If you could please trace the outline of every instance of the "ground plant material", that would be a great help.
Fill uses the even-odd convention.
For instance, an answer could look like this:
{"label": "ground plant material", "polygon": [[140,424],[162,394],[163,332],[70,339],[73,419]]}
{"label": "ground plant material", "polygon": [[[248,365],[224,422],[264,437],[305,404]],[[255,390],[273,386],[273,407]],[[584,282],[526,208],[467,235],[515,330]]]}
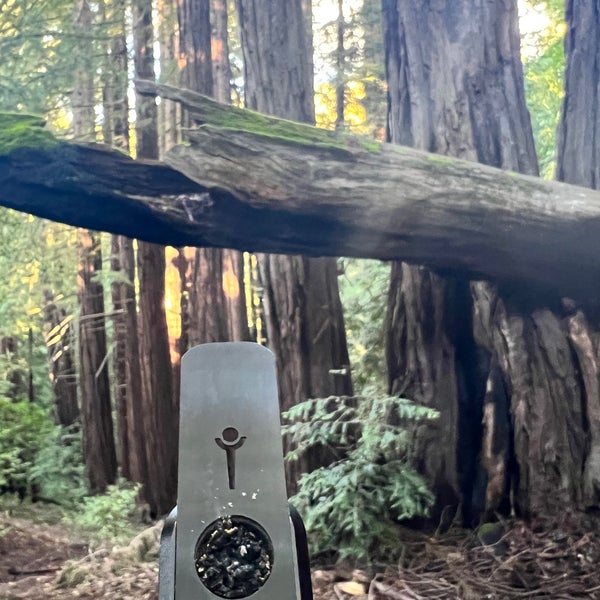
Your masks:
{"label": "ground plant material", "polygon": [[[443,535],[431,535],[403,528],[398,540],[403,557],[399,565],[378,565],[361,571],[339,565],[322,568],[313,565],[314,600],[458,600],[508,600],[513,599],[600,600],[600,515],[565,514],[560,519],[512,520],[503,524],[503,531],[496,543],[490,543],[487,530],[472,531],[456,528]],[[157,600],[157,558],[160,523],[136,536],[128,546],[117,548],[109,545],[89,553],[66,528],[11,517],[0,512],[0,600],[65,600],[75,598],[90,600]],[[351,581],[362,584],[367,593],[357,594],[359,586],[339,585]]]}
{"label": "ground plant material", "polygon": [[426,538],[407,544],[404,559],[398,568],[388,568],[375,576],[370,586],[368,600],[404,599],[467,600],[491,599],[490,600],[551,598],[557,600],[600,598],[600,574],[597,568],[600,557],[599,517],[595,516],[566,514],[559,519],[536,519],[529,523],[517,521],[504,525],[504,533],[492,544],[486,544],[484,536],[463,529],[452,530],[443,536]]}
{"label": "ground plant material", "polygon": [[273,559],[273,546],[267,533],[255,522],[243,517],[233,516],[220,518],[207,527],[201,536],[196,548],[195,563],[197,572],[203,584],[213,593],[223,598],[232,599],[248,597],[262,587],[269,577],[272,569]]}

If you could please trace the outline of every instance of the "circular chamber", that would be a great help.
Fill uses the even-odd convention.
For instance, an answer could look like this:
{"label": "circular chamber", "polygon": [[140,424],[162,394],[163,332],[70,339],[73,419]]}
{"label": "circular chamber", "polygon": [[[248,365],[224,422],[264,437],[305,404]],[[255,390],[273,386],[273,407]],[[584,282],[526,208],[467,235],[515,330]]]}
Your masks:
{"label": "circular chamber", "polygon": [[196,571],[201,581],[208,590],[219,597],[230,599],[245,598],[253,594],[263,586],[271,574],[274,556],[272,541],[267,533],[257,522],[242,516],[227,516],[215,520],[203,531],[196,545],[194,558]]}

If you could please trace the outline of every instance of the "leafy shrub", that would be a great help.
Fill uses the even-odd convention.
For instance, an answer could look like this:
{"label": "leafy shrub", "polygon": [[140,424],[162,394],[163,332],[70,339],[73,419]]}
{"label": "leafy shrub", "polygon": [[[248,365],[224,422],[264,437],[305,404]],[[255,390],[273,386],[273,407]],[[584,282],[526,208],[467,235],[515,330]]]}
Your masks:
{"label": "leafy shrub", "polygon": [[132,484],[121,480],[117,485],[108,486],[107,494],[85,497],[74,515],[67,519],[93,540],[98,541],[107,539],[117,542],[129,539],[133,532],[132,519],[136,506],[136,501],[140,488],[140,484]]}
{"label": "leafy shrub", "polygon": [[402,520],[427,514],[434,500],[423,479],[410,465],[410,434],[407,426],[412,422],[436,418],[437,412],[402,398],[333,398],[309,400],[292,408],[283,416],[289,424],[284,426],[284,432],[296,447],[286,456],[286,460],[297,460],[312,448],[326,446],[340,457],[336,462],[303,475],[299,482],[299,492],[290,500],[303,515],[313,554],[333,554],[340,560],[346,559],[373,562],[397,558],[399,547],[395,526]]}
{"label": "leafy shrub", "polygon": [[343,274],[339,279],[340,295],[342,300],[354,389],[361,394],[373,396],[385,393],[386,385],[383,375],[385,371],[385,361],[384,352],[385,344],[384,325],[390,268],[389,263],[373,260],[344,258],[340,260]]}
{"label": "leafy shrub", "polygon": [[0,492],[17,492],[22,496],[26,495],[31,479],[31,471],[45,439],[52,426],[45,411],[28,401],[14,402],[0,397]]}
{"label": "leafy shrub", "polygon": [[78,426],[65,427],[55,426],[47,435],[30,471],[30,479],[38,486],[40,498],[50,499],[59,504],[68,508],[76,505],[82,501],[87,492],[87,487],[82,448],[82,435]]}

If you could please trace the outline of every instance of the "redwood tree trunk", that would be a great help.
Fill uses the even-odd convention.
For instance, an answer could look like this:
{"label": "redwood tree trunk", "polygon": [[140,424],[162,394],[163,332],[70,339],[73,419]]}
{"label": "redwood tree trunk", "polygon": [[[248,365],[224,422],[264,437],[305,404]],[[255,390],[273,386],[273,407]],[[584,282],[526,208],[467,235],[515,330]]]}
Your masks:
{"label": "redwood tree trunk", "polygon": [[231,68],[229,58],[228,10],[228,4],[227,0],[211,0],[210,7],[211,11],[210,18],[212,26],[211,49],[213,89],[215,99],[224,104],[231,104]]}
{"label": "redwood tree trunk", "polygon": [[[166,74],[161,78],[175,84],[178,79],[173,67],[179,56],[178,43],[178,34],[176,26],[176,17],[177,3],[173,0],[157,0],[158,26],[158,34],[160,50],[160,65],[161,73]],[[163,153],[174,146],[180,138],[179,133],[179,123],[181,112],[177,104],[169,100],[165,100],[158,106],[159,118],[159,147]]]}
{"label": "redwood tree trunk", "polygon": [[[145,481],[146,457],[140,429],[143,416],[141,400],[141,379],[139,347],[137,332],[137,300],[134,286],[135,276],[135,256],[133,240],[124,236],[111,235],[111,270],[121,276],[110,286],[113,308],[113,350],[114,396],[117,418],[118,456],[122,476],[131,481],[140,482]],[[104,16],[112,21],[117,32],[110,42],[110,64],[104,80],[104,112],[103,133],[104,143],[126,152],[130,152],[129,119],[129,105],[127,91],[128,69],[125,12],[125,2],[120,0],[108,7],[110,14]]]}
{"label": "redwood tree trunk", "polygon": [[[343,370],[349,362],[337,280],[336,259],[314,259],[275,255],[260,255],[259,264],[264,292],[265,315],[268,344],[276,355],[281,409],[286,409],[309,397],[323,397],[333,394],[350,394],[352,390],[349,375],[332,375],[329,370]],[[314,123],[313,80],[309,67],[312,63],[311,52],[307,39],[302,3],[298,1],[274,4],[261,0],[238,0],[237,4],[244,57],[246,106],[261,112],[305,123]]]}
{"label": "redwood tree trunk", "polygon": [[[244,261],[242,252],[236,250],[224,249],[222,255],[222,285],[224,292],[228,318],[228,339],[232,341],[245,341],[251,339],[248,322],[244,276]],[[211,0],[211,12],[212,34],[211,49],[213,84],[213,95],[215,99],[224,104],[231,104],[231,68],[229,58],[229,42],[228,9],[227,0]]]}
{"label": "redwood tree trunk", "polygon": [[[117,462],[113,428],[108,366],[103,286],[93,278],[102,268],[102,258],[99,234],[93,233],[86,229],[77,230],[79,325],[79,382],[81,401],[84,457],[91,493],[103,493],[109,485],[115,483],[117,472]],[[73,132],[75,139],[85,142],[95,141],[95,116],[94,77],[89,60],[91,50],[88,35],[93,23],[93,15],[87,0],[80,0],[74,7],[74,28],[78,36],[78,49],[75,67],[75,83],[72,97],[73,119]]]}
{"label": "redwood tree trunk", "polygon": [[87,0],[78,0],[74,3],[73,16],[73,25],[77,41],[77,47],[74,56],[74,88],[71,95],[72,115],[72,126],[74,137],[77,141],[89,142],[95,140],[95,124],[94,71],[91,62],[92,55],[90,45],[90,33],[93,23],[93,15]]}
{"label": "redwood tree trunk", "polygon": [[[191,263],[189,287],[189,302],[186,308],[189,313],[189,330],[181,337],[189,340],[190,345],[213,342],[248,340],[249,336],[246,314],[243,275],[243,271],[240,267],[241,256],[236,252],[210,248],[197,248]],[[223,102],[229,102],[229,62],[227,53],[227,15],[225,2],[184,0],[178,4],[180,39],[181,83],[189,89],[211,96],[215,95]],[[211,7],[215,18],[215,36],[211,27]],[[218,89],[213,82],[213,72],[217,76]],[[212,53],[216,53],[217,60],[213,66]]]}
{"label": "redwood tree trunk", "polygon": [[44,290],[44,318],[47,328],[45,336],[48,349],[52,381],[54,405],[54,418],[56,425],[71,426],[80,416],[77,394],[77,377],[73,355],[74,343],[75,341],[71,321],[67,317],[66,312],[57,305],[52,291]]}
{"label": "redwood tree trunk", "polygon": [[[390,390],[439,409],[442,414],[437,428],[421,437],[423,468],[438,495],[438,506],[462,504],[466,521],[473,522],[483,513],[509,509],[512,488],[515,509],[526,514],[543,512],[580,501],[576,465],[581,461],[584,437],[577,369],[567,338],[567,326],[561,319],[559,298],[546,298],[547,308],[530,312],[525,288],[501,297],[491,285],[435,277],[420,268],[397,264],[393,268],[389,302],[387,347],[390,370]],[[408,3],[397,0],[383,0],[389,108],[388,137],[394,142],[526,173],[538,174],[529,116],[525,106],[517,20],[517,2],[460,0],[442,9],[430,0]]]}
{"label": "redwood tree trunk", "polygon": [[[158,516],[170,510],[175,503],[176,495],[178,440],[177,436],[178,403],[173,394],[168,334],[164,304],[165,269],[165,254],[163,246],[141,242],[138,246],[137,264],[140,289],[138,325],[139,329],[142,383],[143,415],[141,431],[146,449],[147,473],[144,481],[146,498],[150,505],[152,513]],[[134,64],[137,77],[154,80],[154,65],[152,15],[152,2],[148,0],[134,0],[132,7],[134,26]],[[137,95],[136,100],[136,113],[137,157],[158,159],[157,107],[154,100]]]}
{"label": "redwood tree trunk", "polygon": [[338,0],[338,15],[336,27],[337,31],[336,66],[336,83],[335,87],[336,97],[336,115],[335,126],[337,130],[343,129],[345,122],[345,89],[346,85],[345,76],[345,26],[344,7],[343,0]]}
{"label": "redwood tree trunk", "polygon": [[[600,98],[600,73],[598,69],[600,58],[600,14],[595,0],[568,1],[566,3],[566,18],[568,29],[565,41],[566,62],[565,83],[565,93],[558,133],[557,164],[556,173],[559,180],[600,190],[600,111],[598,105]],[[598,314],[591,314],[571,302],[566,304],[570,314],[567,320],[570,341],[578,359],[583,398],[584,423],[587,443],[583,469],[583,501],[586,508],[599,506],[600,502],[600,319]]]}
{"label": "redwood tree trunk", "polygon": [[133,241],[125,236],[112,236],[111,268],[125,277],[128,281],[120,281],[113,284],[112,289],[113,308],[116,316],[114,324],[115,352],[114,364],[117,410],[119,430],[121,465],[124,477],[134,482],[145,482],[147,477],[147,460],[143,429],[144,413],[138,332],[137,300],[134,286],[135,276],[135,255]]}
{"label": "redwood tree trunk", "polygon": [[[336,260],[331,258],[311,259],[296,256],[262,255],[258,258],[264,292],[263,296],[268,344],[276,355],[280,400],[280,406],[284,410],[308,398],[352,393],[347,345],[338,287]],[[313,87],[311,48],[307,42],[305,14],[301,0],[275,3],[264,0],[237,0],[245,73],[245,100],[248,107],[264,113],[306,123],[314,123]],[[288,471],[288,491],[294,491],[299,473]],[[331,370],[342,371],[346,374],[332,375]]]}
{"label": "redwood tree trunk", "polygon": [[103,289],[101,284],[93,280],[94,276],[102,267],[99,236],[84,229],[79,229],[77,242],[79,259],[78,274],[78,291],[80,311],[79,322],[79,334],[80,380],[83,432],[84,459],[92,493],[103,493],[109,485],[115,483],[117,472],[117,464],[112,421],[107,349],[105,325]]}

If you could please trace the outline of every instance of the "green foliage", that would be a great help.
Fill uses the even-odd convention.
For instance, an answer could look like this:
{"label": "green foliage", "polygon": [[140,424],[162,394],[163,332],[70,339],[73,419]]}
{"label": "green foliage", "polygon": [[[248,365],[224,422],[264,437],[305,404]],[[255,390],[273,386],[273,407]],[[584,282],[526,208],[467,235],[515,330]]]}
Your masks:
{"label": "green foliage", "polygon": [[34,404],[24,401],[14,402],[0,397],[0,490],[7,491],[25,493],[30,484],[32,469],[39,452],[51,427],[46,412]]}
{"label": "green foliage", "polygon": [[554,176],[555,164],[556,130],[560,119],[561,106],[564,93],[564,76],[565,60],[563,46],[563,39],[566,28],[564,22],[564,0],[553,0],[542,2],[535,0],[527,2],[533,10],[546,19],[546,25],[526,35],[525,42],[529,52],[524,57],[524,66],[526,97],[530,112],[538,157],[542,176],[549,179]]}
{"label": "green foliage", "polygon": [[379,395],[385,393],[386,389],[385,375],[386,371],[384,351],[384,325],[387,294],[389,283],[389,264],[373,260],[343,259],[343,276],[339,278],[340,295],[342,300],[352,372],[353,384],[359,395]]}
{"label": "green foliage", "polygon": [[297,447],[285,459],[296,460],[312,448],[328,447],[340,460],[302,476],[299,483],[300,490],[291,500],[303,515],[313,554],[334,554],[336,558],[372,562],[389,561],[397,556],[400,550],[395,528],[399,521],[427,514],[434,500],[423,479],[411,466],[409,423],[438,417],[437,412],[417,405],[404,398],[333,398],[309,400],[294,407],[283,415],[287,423],[283,431]]}
{"label": "green foliage", "polygon": [[[68,314],[72,313],[76,299],[76,270],[75,253],[71,245],[74,229],[0,207],[0,281],[0,341],[8,337],[12,342],[12,350],[0,357],[0,394],[9,394],[12,399],[26,399],[31,392],[36,404],[45,408],[49,416],[52,403],[52,386],[48,374],[48,353],[43,332],[48,329],[44,312],[47,293],[51,293],[56,304]],[[20,385],[15,385],[16,375],[21,381]],[[13,390],[6,386],[11,383]]]}
{"label": "green foliage", "polygon": [[115,485],[109,486],[106,494],[85,497],[78,510],[68,520],[76,526],[93,540],[97,541],[109,539],[114,542],[121,542],[130,538],[133,532],[132,519],[136,506],[136,499],[139,493],[140,485],[122,481]]}
{"label": "green foliage", "polygon": [[73,39],[71,23],[72,19],[73,2],[68,0],[21,0],[0,3],[0,53],[2,60],[0,67],[0,110],[23,110],[44,113],[49,109],[58,107],[72,85]]}
{"label": "green foliage", "polygon": [[384,65],[384,55],[381,8],[381,2],[377,0],[344,1],[343,12],[343,52],[337,44],[340,24],[337,2],[330,0],[319,0],[313,2],[315,59],[317,65],[315,93],[316,98],[316,120],[319,127],[333,129],[337,125],[336,88],[344,87],[344,128],[354,133],[365,134],[380,141],[384,141],[387,105]]}
{"label": "green foliage", "polygon": [[77,426],[70,427],[53,427],[46,437],[30,471],[30,479],[38,485],[40,497],[50,499],[67,508],[72,507],[82,502],[87,490],[85,470],[83,460],[81,432]]}

